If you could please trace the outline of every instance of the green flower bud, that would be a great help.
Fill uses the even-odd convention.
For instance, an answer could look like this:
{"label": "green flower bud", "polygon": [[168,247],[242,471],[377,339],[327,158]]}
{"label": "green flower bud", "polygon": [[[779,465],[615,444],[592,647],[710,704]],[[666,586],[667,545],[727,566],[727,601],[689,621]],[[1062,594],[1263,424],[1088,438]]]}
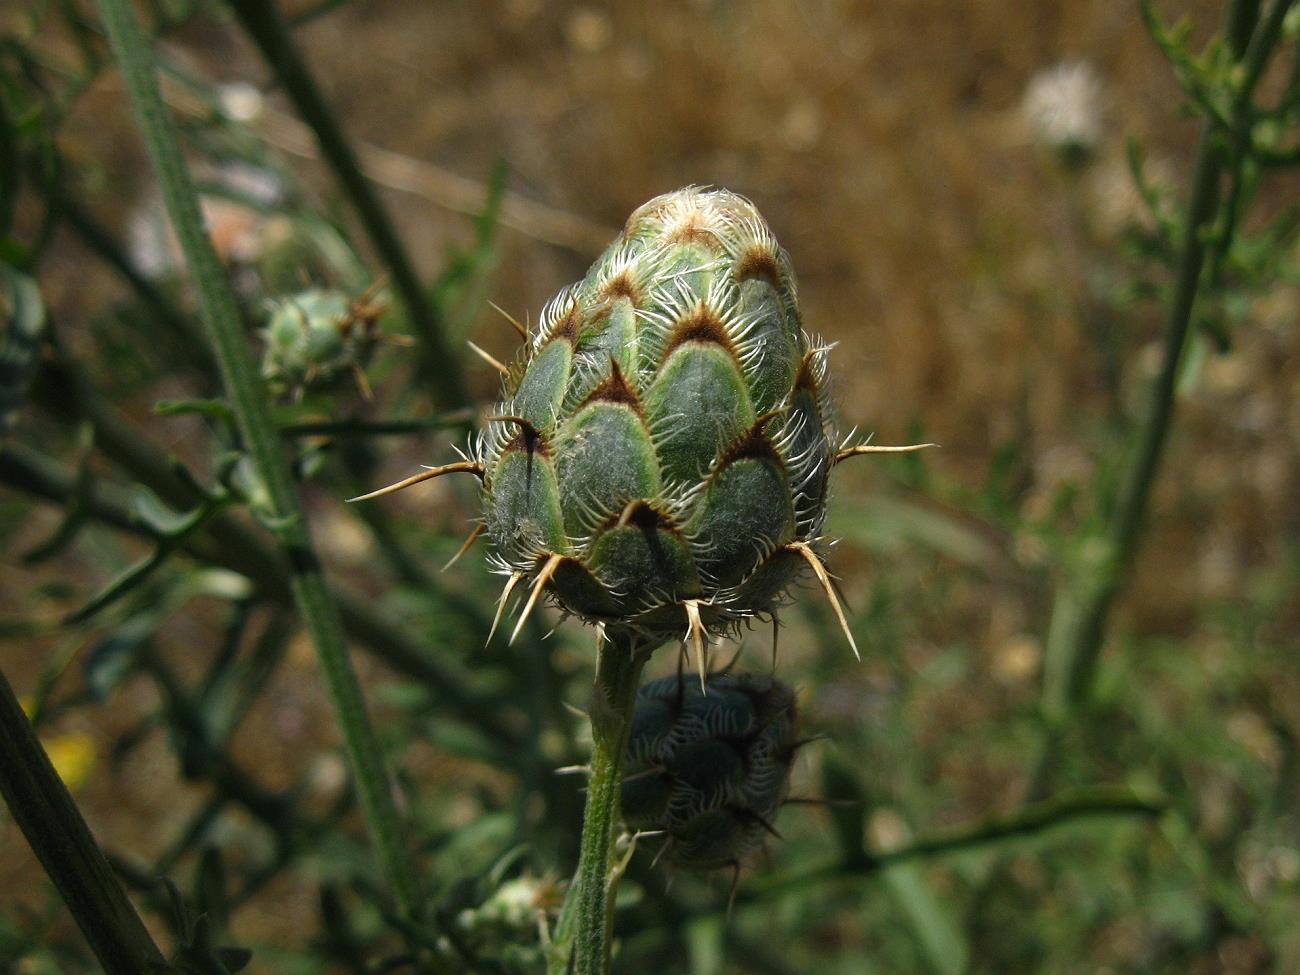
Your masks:
{"label": "green flower bud", "polygon": [[633,626],[652,639],[733,629],[745,618],[773,613],[800,572],[820,561],[811,548],[823,525],[828,474],[835,456],[826,391],[826,350],[803,331],[791,262],[752,203],[731,192],[690,188],[653,199],[632,214],[622,234],[579,282],[561,291],[547,306],[505,385],[504,396],[476,451],[484,483],[485,521],[503,571],[537,591],[546,588],[563,610],[586,620]]}
{"label": "green flower bud", "polygon": [[383,307],[363,299],[352,300],[339,291],[310,289],[286,298],[270,301],[268,322],[262,333],[264,348],[261,373],[276,395],[301,395],[307,388],[324,388],[345,376],[355,379],[368,396],[362,370],[377,343],[377,322]]}

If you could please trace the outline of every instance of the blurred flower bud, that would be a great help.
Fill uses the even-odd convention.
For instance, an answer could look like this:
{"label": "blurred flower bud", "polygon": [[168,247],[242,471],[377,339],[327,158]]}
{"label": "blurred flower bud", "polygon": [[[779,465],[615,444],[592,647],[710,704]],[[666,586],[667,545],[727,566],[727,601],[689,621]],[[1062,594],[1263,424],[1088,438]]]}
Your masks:
{"label": "blurred flower bud", "polygon": [[1069,165],[1080,165],[1089,159],[1099,144],[1102,128],[1102,88],[1100,80],[1089,64],[1076,61],[1062,63],[1038,73],[1029,82],[1022,103],[1022,112],[1036,141],[1059,156]]}
{"label": "blurred flower bud", "polygon": [[790,687],[770,676],[722,673],[709,676],[704,690],[694,679],[680,675],[649,682],[639,690],[629,744],[621,802],[623,817],[629,829],[664,832],[667,838],[666,858],[679,867],[703,870],[739,865],[742,859],[760,846],[788,792],[790,767],[799,743],[795,696]]}
{"label": "blurred flower bud", "polygon": [[381,304],[369,301],[365,296],[354,300],[335,290],[310,289],[283,299],[271,300],[268,322],[262,334],[265,345],[262,363],[262,376],[277,395],[301,395],[307,388],[327,386],[345,375],[351,375],[368,394],[362,370],[377,342],[377,322],[384,309]]}

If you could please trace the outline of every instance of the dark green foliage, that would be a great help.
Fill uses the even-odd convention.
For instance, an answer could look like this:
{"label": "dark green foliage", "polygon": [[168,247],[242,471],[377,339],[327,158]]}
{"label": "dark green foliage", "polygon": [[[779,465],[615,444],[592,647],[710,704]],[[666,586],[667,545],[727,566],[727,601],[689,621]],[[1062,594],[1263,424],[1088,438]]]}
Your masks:
{"label": "dark green foliage", "polygon": [[16,412],[26,396],[37,369],[41,336],[44,326],[44,307],[36,283],[12,266],[0,262],[0,435],[5,434],[14,422]]}
{"label": "dark green foliage", "polygon": [[[274,69],[262,118],[235,118],[209,73],[238,23],[193,0],[136,1],[146,21],[212,237],[223,237],[217,202],[249,219],[258,247],[223,257],[250,352],[263,355],[278,428],[355,652],[379,660],[363,672],[382,750],[369,795],[395,797],[399,843],[375,846],[302,636],[289,582],[315,561],[268,495],[198,327],[195,287],[174,248],[157,268],[135,247],[135,217],[166,222],[125,122],[120,75],[91,2],[39,0],[0,24],[0,535],[11,543],[4,671],[23,698],[8,709],[9,779],[51,758],[43,788],[11,799],[16,812],[71,789],[30,835],[47,854],[105,847],[112,870],[50,870],[58,889],[41,882],[15,816],[0,816],[12,906],[0,920],[0,970],[42,975],[98,970],[67,909],[122,886],[177,972],[571,972],[560,907],[578,900],[579,824],[602,762],[564,701],[588,711],[594,740],[622,757],[623,698],[591,690],[589,633],[522,625],[513,651],[488,641],[493,583],[467,558],[453,576],[432,572],[456,549],[467,496],[452,489],[399,506],[338,504],[393,468],[444,455],[444,432],[488,416],[482,452],[445,468],[486,475],[485,525],[512,586],[603,626],[602,656],[641,659],[698,620],[716,634],[772,613],[823,555],[830,466],[824,349],[803,333],[789,262],[749,204],[725,192],[687,191],[652,201],[534,328],[497,404],[450,410],[487,386],[444,354],[470,337],[488,293],[514,308],[534,305],[536,270],[564,260],[541,235],[521,263],[516,234],[538,232],[529,197],[566,199],[566,186],[486,176],[483,212],[439,267],[427,244],[459,237],[441,210],[409,262],[368,186],[407,206],[424,191],[384,165],[441,140],[438,98],[400,131],[348,117],[337,127],[291,57],[274,57],[277,4],[235,4]],[[859,70],[829,80],[786,39],[749,32],[756,64],[770,42],[808,68],[831,169],[813,194],[782,155],[786,124],[741,128],[736,98],[772,105],[761,86],[729,97],[708,131],[764,139],[747,179],[791,229],[820,321],[845,343],[848,413],[875,414],[896,383],[905,407],[882,420],[950,447],[935,463],[912,456],[836,492],[826,533],[843,538],[862,667],[829,650],[829,612],[783,613],[781,674],[808,691],[799,715],[833,742],[812,757],[830,807],[791,811],[727,920],[712,870],[757,860],[787,795],[797,716],[786,685],[754,674],[664,679],[641,691],[626,767],[608,775],[609,853],[585,888],[606,891],[615,971],[984,973],[1085,967],[1158,973],[1291,971],[1300,957],[1294,644],[1297,551],[1276,510],[1294,467],[1287,449],[1299,212],[1276,170],[1300,160],[1296,2],[1233,1],[1222,37],[1175,23],[1179,4],[1140,5],[1205,131],[1195,176],[1169,105],[1137,120],[1162,129],[1130,158],[1143,208],[1103,235],[1090,210],[1117,189],[1120,135],[1047,188],[980,118],[1035,55],[1006,61],[993,99],[961,100],[961,135],[915,126],[923,145],[960,148],[917,170],[937,209],[915,211],[912,243],[936,247],[941,278],[913,251],[874,255],[898,215],[863,213],[897,160],[852,157],[834,112],[858,105]],[[419,358],[378,353],[374,317],[351,309],[368,282],[394,281],[392,328],[421,335]],[[293,153],[314,151],[277,112],[306,103],[328,166],[350,168],[343,195]],[[328,63],[332,91],[365,103],[373,58]],[[590,221],[636,189],[612,183],[573,207],[599,245],[613,236]],[[1011,165],[969,194],[949,166],[992,153]],[[1013,211],[1023,179],[1053,236],[1044,241]],[[526,5],[554,39],[589,15]],[[705,5],[656,26],[735,21],[729,5]],[[338,140],[355,125],[389,154],[361,146],[368,182]],[[97,742],[90,773],[69,776],[64,744]],[[278,188],[265,200],[233,185],[246,165]],[[1120,109],[1159,76],[1126,70]],[[377,397],[362,403],[350,385],[365,364]],[[1088,356],[1104,356],[1105,415]],[[324,0],[295,11],[302,22],[340,4]],[[353,238],[350,201],[376,244]],[[633,858],[618,822],[646,835]],[[77,840],[74,799],[96,831]],[[642,42],[616,32],[619,64]],[[744,9],[756,28],[779,3]],[[980,310],[950,320],[955,294]],[[299,35],[309,53],[334,27]],[[659,843],[676,884],[650,863]],[[557,765],[592,772],[582,790]]]}

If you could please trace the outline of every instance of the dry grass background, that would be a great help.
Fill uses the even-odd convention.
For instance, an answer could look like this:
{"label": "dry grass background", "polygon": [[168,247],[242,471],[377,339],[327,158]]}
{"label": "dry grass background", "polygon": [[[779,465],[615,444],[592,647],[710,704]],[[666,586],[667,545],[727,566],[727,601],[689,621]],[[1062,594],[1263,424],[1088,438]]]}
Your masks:
{"label": "dry grass background", "polygon": [[[890,444],[921,435],[944,446],[926,460],[936,501],[977,507],[994,457],[1011,448],[1019,458],[1005,505],[1023,522],[1041,517],[1061,483],[1089,484],[1109,417],[1138,403],[1160,324],[1154,308],[1116,309],[1103,284],[1125,270],[1117,251],[1124,224],[1141,216],[1124,161],[1124,138],[1135,135],[1173,186],[1184,183],[1194,135],[1174,82],[1128,0],[1010,3],[921,0],[893,3],[771,0],[596,4],[392,0],[349,4],[301,29],[299,37],[346,128],[355,138],[475,180],[504,158],[511,192],[612,229],[643,199],[687,183],[723,184],[754,199],[795,261],[806,323],[834,342],[836,399],[843,420]],[[1295,659],[1253,659],[1203,615],[1205,607],[1257,602],[1262,588],[1293,585],[1300,516],[1300,295],[1286,287],[1256,304],[1231,356],[1206,361],[1200,381],[1184,399],[1132,587],[1123,603],[1113,655],[1146,637],[1168,639],[1212,681],[1225,668],[1248,668],[1251,693],[1218,700],[1204,688],[1153,688],[1170,734],[1180,720],[1217,722],[1264,767],[1277,768],[1289,743],[1264,716],[1278,716],[1300,736],[1300,668]],[[861,606],[884,575],[902,596],[939,591],[909,623],[904,672],[917,674],[957,644],[969,655],[965,680],[908,702],[909,733],[948,800],[931,809],[935,825],[1006,809],[1028,772],[1016,751],[982,752],[971,744],[1035,701],[1043,606],[994,575],[955,574],[953,563],[871,558],[850,544],[836,558],[850,596]],[[143,856],[203,791],[178,786],[165,742],[155,740],[118,772],[93,775],[84,795],[91,819],[109,842]],[[238,740],[238,749],[272,786],[317,760],[329,790],[330,723],[304,646]],[[1103,83],[1103,134],[1093,162],[1073,173],[1035,142],[1020,109],[1032,75],[1069,59],[1089,62]],[[108,75],[86,96],[63,141],[69,155],[101,167],[107,183],[93,200],[118,225],[148,180],[115,77]],[[552,245],[506,227],[491,287],[494,300],[521,316],[585,270],[594,249]],[[217,80],[263,80],[266,72],[228,24],[209,18],[175,36],[173,46]],[[468,237],[467,220],[409,193],[384,193],[422,270],[437,269],[447,243]],[[42,282],[59,317],[74,327],[116,286],[83,275],[86,256],[69,242],[52,259]],[[310,894],[285,883],[235,925],[253,941],[293,931],[315,907]],[[20,837],[0,826],[0,902],[22,900],[33,873]],[[897,679],[895,664],[869,659],[858,672],[844,674],[840,698],[860,702]],[[67,565],[39,577],[4,568],[4,611],[16,612]],[[847,471],[836,491],[851,519],[856,497],[881,489],[884,475],[867,463]],[[1260,642],[1295,649],[1300,610],[1292,592]],[[78,714],[70,725],[107,742],[132,707]],[[183,618],[164,631],[176,650],[211,642],[209,620]],[[40,652],[4,643],[0,653],[19,687],[39,670]],[[1040,538],[994,530],[997,543],[1030,564],[1045,557]],[[484,310],[478,331],[489,350],[506,358],[513,336]],[[334,537],[331,560],[345,571],[364,569],[366,556]],[[1192,784],[1228,803],[1240,798],[1209,771]],[[432,754],[426,771],[437,780],[474,773]],[[1203,25],[1215,22],[1218,4],[1179,5]],[[123,692],[142,712],[153,694],[141,685]],[[476,393],[493,396],[495,376],[475,371]],[[43,511],[24,534],[39,538],[55,518]],[[158,426],[158,436],[181,446],[184,427]],[[321,188],[329,184],[316,165],[295,160]],[[434,491],[411,504],[456,503]],[[1099,960],[1124,951],[1097,944]],[[1117,732],[1117,755],[1134,744]],[[396,457],[395,469],[427,458]],[[326,524],[336,501],[320,501]]]}

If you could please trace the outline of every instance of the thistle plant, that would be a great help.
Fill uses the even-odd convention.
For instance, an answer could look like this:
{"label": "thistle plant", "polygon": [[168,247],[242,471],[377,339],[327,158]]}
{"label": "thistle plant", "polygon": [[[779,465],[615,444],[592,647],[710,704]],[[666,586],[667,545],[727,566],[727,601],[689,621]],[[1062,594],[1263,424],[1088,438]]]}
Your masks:
{"label": "thistle plant", "polygon": [[[639,208],[581,281],[563,289],[547,304],[532,332],[517,325],[525,346],[505,375],[503,397],[465,459],[417,474],[356,500],[371,499],[453,471],[473,473],[482,480],[484,519],[468,541],[486,531],[494,546],[492,562],[507,578],[492,631],[520,583],[528,593],[511,635],[512,643],[544,593],[562,612],[597,626],[601,646],[592,716],[594,746],[578,876],[558,925],[556,960],[565,966],[571,941],[579,973],[607,970],[616,870],[610,864],[621,777],[640,669],[652,650],[678,637],[693,652],[702,696],[708,692],[708,645],[751,619],[774,619],[800,575],[812,570],[856,655],[857,647],[819,549],[831,467],[855,454],[912,447],[837,446],[828,400],[828,348],[803,329],[792,262],[752,203],[731,191],[690,187],[654,198]],[[736,865],[775,806],[760,801],[754,817],[738,817],[711,800],[668,824],[679,862],[703,867]],[[706,777],[727,795],[728,771],[708,768]]]}
{"label": "thistle plant", "polygon": [[834,462],[859,453],[920,448],[836,447],[828,394],[827,347],[803,330],[791,260],[751,202],[729,191],[688,188],[652,199],[631,215],[622,234],[578,281],[551,299],[532,332],[519,327],[525,346],[505,377],[503,397],[466,459],[423,472],[356,500],[370,499],[451,472],[471,472],[483,480],[483,526],[494,545],[493,564],[507,577],[497,619],[521,582],[529,593],[511,636],[513,641],[544,592],[564,612],[606,630],[618,627],[646,647],[686,634],[703,683],[711,637],[734,632],[747,619],[773,618],[801,573],[810,569],[826,594],[856,654],[856,645],[820,554],[829,474]]}

